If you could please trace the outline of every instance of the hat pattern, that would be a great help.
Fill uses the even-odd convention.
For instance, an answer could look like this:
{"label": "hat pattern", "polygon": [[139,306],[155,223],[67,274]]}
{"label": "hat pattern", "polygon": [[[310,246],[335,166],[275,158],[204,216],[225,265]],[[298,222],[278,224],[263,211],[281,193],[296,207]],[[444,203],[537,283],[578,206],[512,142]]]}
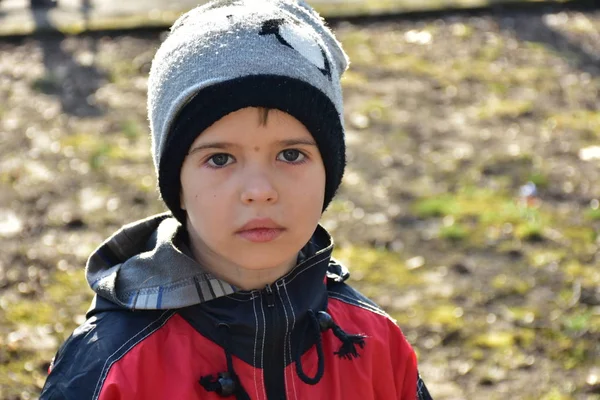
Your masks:
{"label": "hat pattern", "polygon": [[331,70],[331,66],[324,50],[312,35],[307,37],[306,33],[299,25],[281,18],[277,19],[269,19],[263,23],[260,35],[274,35],[280,43],[296,51],[314,65],[330,80],[332,79]]}

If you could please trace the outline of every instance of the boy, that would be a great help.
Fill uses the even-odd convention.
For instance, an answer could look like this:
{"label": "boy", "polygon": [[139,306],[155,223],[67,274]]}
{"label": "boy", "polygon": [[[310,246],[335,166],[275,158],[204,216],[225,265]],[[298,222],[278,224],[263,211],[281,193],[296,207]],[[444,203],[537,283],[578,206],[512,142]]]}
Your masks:
{"label": "boy", "polygon": [[170,212],[125,226],[93,252],[86,267],[88,282],[97,295],[85,321],[58,351],[42,394],[41,399],[357,399],[426,399],[430,398],[417,372],[415,354],[397,326],[381,309],[345,284],[349,272],[330,257],[334,243],[318,222],[341,182],[345,161],[345,150],[340,79],[349,62],[339,43],[317,14],[301,0],[220,0],[198,7],[179,18],[154,58],[149,79],[148,108],[159,191]]}

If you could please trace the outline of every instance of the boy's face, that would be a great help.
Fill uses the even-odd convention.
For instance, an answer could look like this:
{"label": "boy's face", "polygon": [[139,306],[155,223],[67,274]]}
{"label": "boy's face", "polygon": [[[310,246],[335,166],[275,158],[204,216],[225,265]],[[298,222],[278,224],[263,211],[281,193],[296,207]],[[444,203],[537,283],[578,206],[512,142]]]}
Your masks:
{"label": "boy's face", "polygon": [[[183,164],[181,174],[181,206],[187,213],[187,227],[195,254],[218,270],[223,263],[250,270],[260,270],[278,268],[295,261],[298,252],[310,239],[320,219],[324,200],[325,172],[321,156],[312,136],[303,124],[290,115],[278,110],[270,110],[265,125],[259,121],[260,109],[249,107],[227,115],[201,133],[192,144]],[[240,231],[246,223],[258,219],[269,219],[283,229],[269,230]]]}

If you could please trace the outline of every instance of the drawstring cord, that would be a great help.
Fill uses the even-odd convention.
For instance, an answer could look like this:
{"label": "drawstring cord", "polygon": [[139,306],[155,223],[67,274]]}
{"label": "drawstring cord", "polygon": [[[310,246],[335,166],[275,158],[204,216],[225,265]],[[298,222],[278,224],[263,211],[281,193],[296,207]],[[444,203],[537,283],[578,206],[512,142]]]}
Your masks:
{"label": "drawstring cord", "polygon": [[302,367],[301,358],[303,346],[303,340],[306,335],[302,335],[294,362],[295,362],[297,374],[303,382],[312,385],[317,384],[321,379],[324,373],[324,357],[322,345],[322,335],[321,333],[331,329],[336,337],[342,342],[340,349],[333,353],[339,357],[351,360],[360,356],[356,348],[356,344],[362,349],[365,345],[365,340],[366,336],[361,334],[348,334],[339,327],[328,313],[324,311],[320,311],[315,314],[313,310],[308,310],[309,322],[307,329],[313,328],[312,331],[317,333],[316,342],[318,365],[317,371],[314,377],[307,376]]}
{"label": "drawstring cord", "polygon": [[[312,310],[308,310],[309,321],[306,330],[315,335],[318,364],[317,371],[314,377],[309,377],[304,371],[301,360],[304,339],[308,336],[308,332],[301,336],[300,341],[294,362],[296,367],[297,374],[304,383],[315,386],[322,378],[324,373],[324,357],[322,337],[322,333],[330,329],[342,343],[338,351],[333,353],[339,357],[351,360],[360,356],[355,346],[364,348],[366,336],[361,334],[348,334],[338,326],[327,312],[321,311],[316,313]],[[221,335],[224,339],[224,348],[227,364],[227,371],[215,375],[202,376],[199,382],[207,392],[215,392],[222,397],[235,395],[237,400],[250,400],[249,396],[243,387],[234,369],[231,355],[229,351],[229,326],[225,324],[220,324]]]}
{"label": "drawstring cord", "polygon": [[324,371],[324,358],[322,346],[322,340],[321,331],[323,330],[322,326],[312,310],[308,310],[309,318],[309,325],[306,329],[312,328],[312,333],[316,332],[316,343],[318,366],[315,376],[311,378],[307,376],[303,369],[301,361],[302,350],[304,346],[304,339],[306,335],[301,335],[300,341],[294,362],[296,367],[297,374],[303,382],[312,385],[317,384],[322,378]]}
{"label": "drawstring cord", "polygon": [[224,339],[224,348],[227,365],[227,372],[218,373],[216,377],[209,375],[201,377],[199,382],[207,392],[215,392],[222,397],[226,397],[234,395],[236,396],[236,400],[250,400],[249,396],[241,384],[239,378],[235,372],[233,365],[232,357],[229,351],[229,326],[225,324],[219,324],[219,328],[221,331],[221,335]]}

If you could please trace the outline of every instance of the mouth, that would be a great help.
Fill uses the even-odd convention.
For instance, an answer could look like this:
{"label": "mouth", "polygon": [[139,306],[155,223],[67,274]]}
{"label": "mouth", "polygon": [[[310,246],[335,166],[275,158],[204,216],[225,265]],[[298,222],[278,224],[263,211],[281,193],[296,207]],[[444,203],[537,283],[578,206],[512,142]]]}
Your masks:
{"label": "mouth", "polygon": [[237,235],[246,240],[256,243],[263,243],[273,241],[283,233],[285,229],[281,228],[256,228],[237,232]]}
{"label": "mouth", "polygon": [[278,237],[285,231],[285,228],[276,223],[272,220],[268,218],[261,218],[257,219],[253,219],[240,228],[236,233],[240,237],[246,240],[257,243],[262,243],[269,242],[276,239]]}

